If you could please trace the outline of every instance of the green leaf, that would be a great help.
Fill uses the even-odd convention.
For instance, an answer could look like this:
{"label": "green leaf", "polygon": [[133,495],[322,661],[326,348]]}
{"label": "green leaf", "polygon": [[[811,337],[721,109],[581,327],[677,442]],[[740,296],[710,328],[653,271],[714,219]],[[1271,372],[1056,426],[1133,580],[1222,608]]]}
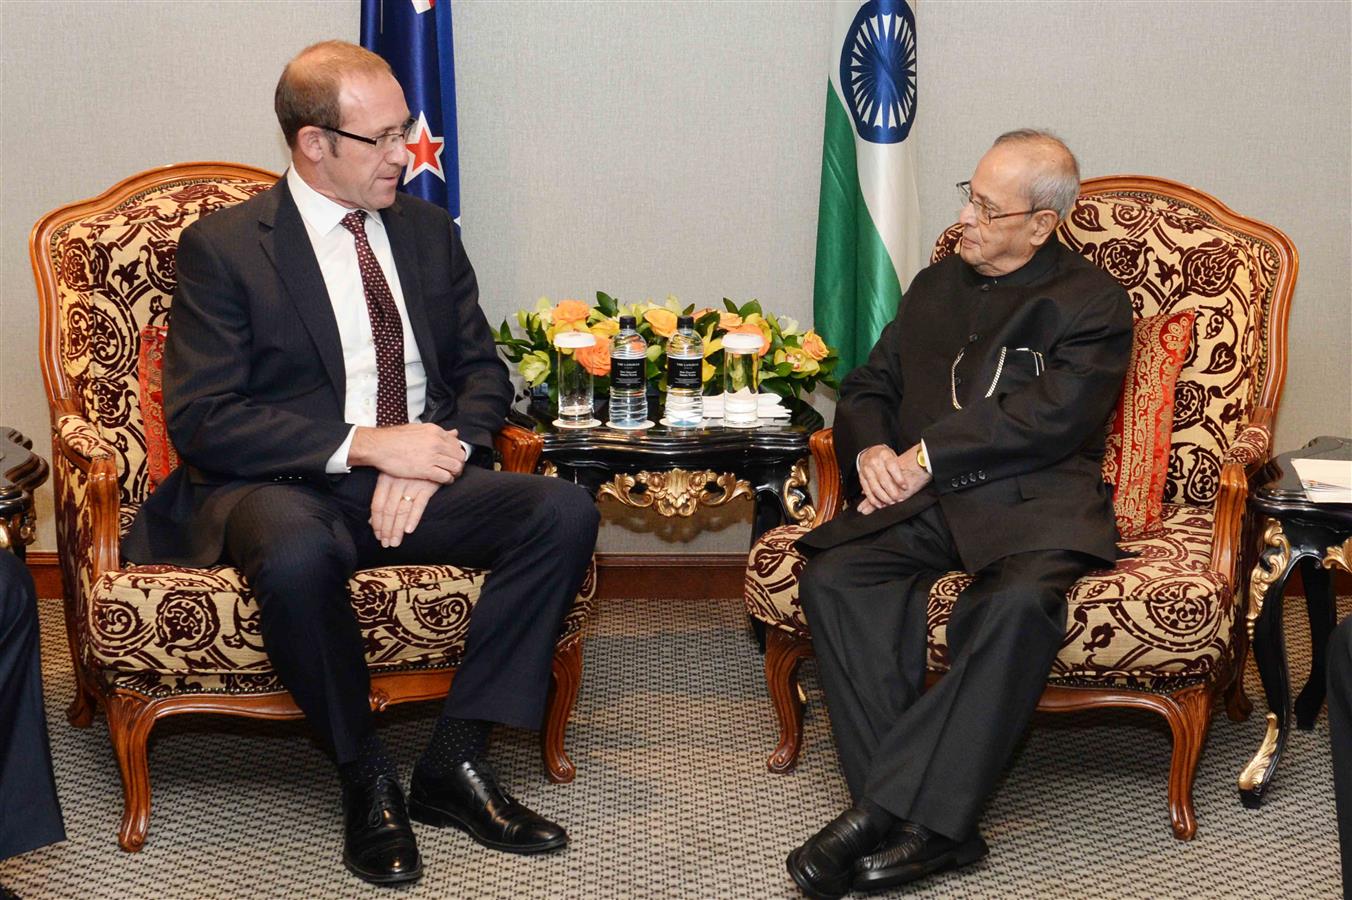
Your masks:
{"label": "green leaf", "polygon": [[736,311],[744,318],[752,314],[763,314],[762,309],[757,299],[752,299]]}
{"label": "green leaf", "polygon": [[618,312],[618,302],[608,294],[599,290],[596,295],[598,308],[609,318],[615,318]]}
{"label": "green leaf", "polygon": [[738,315],[738,308],[735,303],[728,298],[724,297],[723,301],[728,311]]}

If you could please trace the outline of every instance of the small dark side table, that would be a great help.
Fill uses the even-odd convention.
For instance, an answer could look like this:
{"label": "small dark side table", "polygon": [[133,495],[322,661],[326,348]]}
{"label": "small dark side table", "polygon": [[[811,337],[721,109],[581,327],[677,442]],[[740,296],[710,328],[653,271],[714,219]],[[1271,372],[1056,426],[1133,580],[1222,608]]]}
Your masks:
{"label": "small dark side table", "polygon": [[1264,518],[1263,549],[1251,575],[1247,629],[1269,708],[1266,733],[1258,751],[1237,779],[1243,805],[1258,808],[1277,768],[1288,734],[1291,708],[1289,675],[1282,624],[1284,586],[1297,564],[1301,566],[1311,633],[1312,664],[1310,674],[1294,705],[1298,728],[1311,730],[1325,698],[1327,641],[1335,625],[1336,609],[1331,570],[1336,566],[1352,572],[1352,504],[1319,504],[1308,501],[1290,460],[1298,458],[1352,459],[1352,439],[1321,435],[1301,449],[1275,457],[1259,475],[1263,482],[1248,499],[1251,512]]}
{"label": "small dark side table", "polygon": [[0,550],[11,550],[21,559],[25,558],[26,548],[36,538],[36,519],[33,507],[33,493],[48,477],[48,463],[32,452],[32,442],[19,432],[11,428],[0,426]]}

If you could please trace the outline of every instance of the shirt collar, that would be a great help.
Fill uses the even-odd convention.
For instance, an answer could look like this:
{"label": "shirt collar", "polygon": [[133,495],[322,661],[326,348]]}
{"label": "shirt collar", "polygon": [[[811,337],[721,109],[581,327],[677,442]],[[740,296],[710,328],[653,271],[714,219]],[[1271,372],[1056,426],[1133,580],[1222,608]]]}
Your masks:
{"label": "shirt collar", "polygon": [[993,286],[1017,286],[1030,284],[1038,280],[1051,270],[1055,263],[1061,246],[1054,233],[1023,266],[1009,273],[998,276],[985,276],[963,263],[971,284],[983,284]]}
{"label": "shirt collar", "polygon": [[[289,167],[286,174],[287,183],[296,206],[303,220],[316,235],[328,235],[351,210],[322,195],[308,184],[293,167]],[[378,211],[366,210],[368,220],[383,227],[383,221]]]}

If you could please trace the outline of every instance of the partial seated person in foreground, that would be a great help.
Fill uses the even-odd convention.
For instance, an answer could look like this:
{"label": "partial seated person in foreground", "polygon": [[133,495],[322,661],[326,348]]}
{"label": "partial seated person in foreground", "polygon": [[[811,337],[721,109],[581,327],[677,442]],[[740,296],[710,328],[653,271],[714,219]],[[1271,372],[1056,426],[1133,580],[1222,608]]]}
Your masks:
{"label": "partial seated person in foreground", "polygon": [[33,581],[24,563],[8,550],[0,549],[0,861],[66,838],[55,785],[42,690],[37,599]]}
{"label": "partial seated person in foreground", "polygon": [[1328,710],[1338,829],[1339,835],[1344,898],[1352,898],[1352,616],[1347,616],[1331,635],[1328,647]]}
{"label": "partial seated person in foreground", "polygon": [[[208,215],[183,232],[165,361],[164,396],[169,433],[185,463],[147,500],[123,546],[128,560],[198,566],[231,563],[244,572],[260,603],[262,639],[272,665],[339,767],[346,829],[343,863],[359,877],[379,885],[416,880],[423,870],[408,815],[433,826],[454,825],[488,848],[525,854],[564,847],[565,830],[510,799],[482,758],[493,722],[534,730],[541,727],[557,633],[587,570],[597,531],[598,513],[585,490],[557,479],[492,470],[492,443],[514,394],[479,303],[475,275],[447,211],[396,190],[407,162],[406,137],[413,122],[401,88],[383,59],[353,44],[331,41],[308,47],[287,65],[276,88],[276,113],[291,152],[291,167],[275,188],[243,204]],[[373,727],[363,643],[345,586],[356,569],[397,564],[451,564],[491,569],[472,615],[464,657],[426,749],[414,767],[407,809],[394,764]]]}
{"label": "partial seated person in foreground", "polygon": [[[866,363],[844,379],[834,425],[835,445],[851,508],[800,539],[809,559],[799,586],[836,742],[854,804],[788,856],[788,869],[804,893],[817,898],[888,888],[986,856],[977,819],[1033,712],[1065,632],[1067,590],[1084,572],[1113,563],[1118,553],[1111,495],[1100,474],[1105,433],[1128,363],[1132,328],[1131,302],[1119,284],[1058,242],[1053,231],[1071,210],[1079,191],[1079,168],[1068,147],[1049,133],[1026,130],[1003,134],[980,161],[970,181],[964,183],[959,252],[918,273]],[[938,577],[956,569],[976,578],[959,597],[947,629],[952,669],[926,692],[927,596]]]}

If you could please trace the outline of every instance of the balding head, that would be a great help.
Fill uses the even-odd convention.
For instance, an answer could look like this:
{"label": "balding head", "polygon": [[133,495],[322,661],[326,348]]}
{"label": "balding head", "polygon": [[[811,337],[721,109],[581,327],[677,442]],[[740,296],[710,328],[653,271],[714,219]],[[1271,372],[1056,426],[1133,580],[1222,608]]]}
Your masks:
{"label": "balding head", "polygon": [[1067,218],[1072,210],[1080,188],[1080,174],[1078,164],[1073,154],[1061,139],[1048,131],[1029,129],[1019,129],[1002,134],[995,140],[993,147],[1004,146],[1016,150],[1025,161],[1027,168],[1025,195],[1029,208],[1037,210],[1043,209],[1055,211],[1059,219]]}
{"label": "balding head", "polygon": [[378,55],[349,42],[333,40],[311,45],[303,50],[287,64],[278,82],[275,93],[275,111],[288,144],[294,151],[298,130],[307,125],[332,128],[341,127],[340,95],[344,77],[393,75],[388,63]]}

